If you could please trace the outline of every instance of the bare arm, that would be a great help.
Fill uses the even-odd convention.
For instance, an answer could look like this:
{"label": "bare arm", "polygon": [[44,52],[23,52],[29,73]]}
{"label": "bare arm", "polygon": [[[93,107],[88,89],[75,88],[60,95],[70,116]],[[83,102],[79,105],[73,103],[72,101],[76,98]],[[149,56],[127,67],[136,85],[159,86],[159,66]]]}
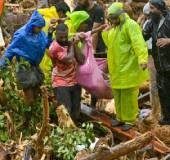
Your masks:
{"label": "bare arm", "polygon": [[84,64],[85,58],[84,54],[83,56],[82,48],[78,46],[78,45],[80,41],[77,39],[75,43],[74,41],[74,52],[75,58],[79,65],[80,63],[80,65]]}
{"label": "bare arm", "polygon": [[91,34],[99,34],[97,33],[105,29],[108,25],[106,24],[104,24],[96,28],[91,31]]}
{"label": "bare arm", "polygon": [[[92,39],[93,43],[93,47],[95,51],[96,50],[98,41],[98,33],[96,32],[97,33],[93,33]],[[100,27],[101,23],[94,23],[93,28],[92,30],[96,30],[96,28]]]}
{"label": "bare arm", "polygon": [[73,48],[72,44],[68,50],[68,53],[61,61],[65,63],[72,63],[72,61],[74,57],[74,46]]}

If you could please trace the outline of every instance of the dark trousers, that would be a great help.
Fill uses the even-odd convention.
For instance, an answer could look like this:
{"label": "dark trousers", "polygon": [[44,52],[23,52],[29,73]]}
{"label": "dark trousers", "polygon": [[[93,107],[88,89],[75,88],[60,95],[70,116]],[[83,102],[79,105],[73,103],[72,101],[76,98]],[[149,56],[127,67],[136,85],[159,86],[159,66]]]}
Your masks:
{"label": "dark trousers", "polygon": [[161,73],[157,73],[157,82],[158,92],[160,100],[162,115],[163,120],[168,121],[170,122],[170,72],[165,72]]}
{"label": "dark trousers", "polygon": [[78,85],[74,85],[76,86],[64,87],[58,87],[54,89],[54,91],[56,98],[59,103],[64,105],[67,109],[70,115],[73,120],[78,120],[80,113],[80,109],[81,93],[81,87]]}

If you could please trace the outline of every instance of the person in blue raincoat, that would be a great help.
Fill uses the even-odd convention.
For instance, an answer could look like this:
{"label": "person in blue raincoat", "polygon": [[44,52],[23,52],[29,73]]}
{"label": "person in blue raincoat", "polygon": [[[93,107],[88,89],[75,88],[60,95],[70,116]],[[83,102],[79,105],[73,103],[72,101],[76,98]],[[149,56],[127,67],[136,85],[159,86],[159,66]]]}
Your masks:
{"label": "person in blue raincoat", "polygon": [[13,57],[16,57],[17,61],[16,78],[19,85],[23,90],[25,95],[25,99],[28,104],[32,105],[35,100],[36,96],[36,91],[42,83],[44,78],[44,76],[40,69],[39,70],[39,65],[44,55],[45,51],[49,46],[52,41],[52,37],[53,27],[51,26],[50,25],[49,30],[48,37],[42,30],[42,29],[45,25],[45,21],[43,17],[36,11],[34,11],[29,21],[25,25],[15,32],[12,40],[10,44],[2,57],[1,56],[0,63],[0,67],[3,68],[8,65],[8,61],[12,61]]}

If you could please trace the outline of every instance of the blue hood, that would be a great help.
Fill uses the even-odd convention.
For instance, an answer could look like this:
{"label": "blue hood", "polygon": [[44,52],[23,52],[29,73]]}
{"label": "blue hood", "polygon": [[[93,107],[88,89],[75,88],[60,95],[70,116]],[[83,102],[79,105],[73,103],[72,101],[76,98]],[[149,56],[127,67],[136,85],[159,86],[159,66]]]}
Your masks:
{"label": "blue hood", "polygon": [[4,60],[1,60],[7,58],[11,61],[14,56],[18,57],[17,58],[21,57],[28,61],[32,64],[35,65],[39,65],[44,55],[46,48],[48,47],[52,40],[52,36],[51,35],[47,37],[45,33],[42,31],[37,34],[35,34],[31,31],[33,31],[33,27],[44,27],[45,25],[45,21],[43,17],[36,11],[35,10],[27,24],[25,25],[17,31],[15,33],[12,40],[3,57],[4,58],[1,58],[0,64],[1,66],[4,65]]}
{"label": "blue hood", "polygon": [[41,17],[43,16],[39,14],[38,11],[34,11],[30,19],[26,25],[27,26],[25,26],[27,31],[30,32],[32,32],[33,28],[36,27],[45,27],[45,21],[43,17]]}

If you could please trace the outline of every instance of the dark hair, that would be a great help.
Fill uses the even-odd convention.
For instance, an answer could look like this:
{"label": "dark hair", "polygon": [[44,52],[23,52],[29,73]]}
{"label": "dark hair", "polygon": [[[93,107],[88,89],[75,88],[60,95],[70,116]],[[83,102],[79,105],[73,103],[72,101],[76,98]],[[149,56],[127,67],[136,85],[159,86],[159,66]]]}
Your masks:
{"label": "dark hair", "polygon": [[88,26],[87,31],[88,29],[88,31],[92,29],[93,25],[92,27],[92,19],[90,17],[81,24],[87,24]]}
{"label": "dark hair", "polygon": [[66,24],[62,23],[58,24],[56,27],[56,31],[60,31],[64,32],[68,31],[68,26]]}
{"label": "dark hair", "polygon": [[60,3],[56,3],[55,7],[56,7],[57,12],[63,12],[65,14],[68,12],[70,12],[70,9],[68,5],[66,4],[68,3],[62,2],[58,2]]}
{"label": "dark hair", "polygon": [[153,5],[163,13],[166,13],[167,9],[166,4],[164,0],[150,0],[149,2]]}

